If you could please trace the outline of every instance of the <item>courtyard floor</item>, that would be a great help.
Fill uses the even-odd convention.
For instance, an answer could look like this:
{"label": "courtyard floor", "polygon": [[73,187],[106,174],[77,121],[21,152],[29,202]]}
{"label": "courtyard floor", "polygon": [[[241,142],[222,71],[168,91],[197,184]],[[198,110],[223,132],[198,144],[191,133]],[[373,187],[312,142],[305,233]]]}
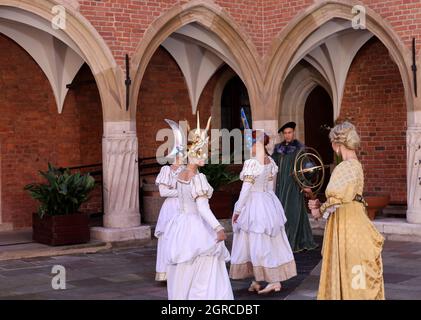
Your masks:
{"label": "courtyard floor", "polygon": [[[112,249],[94,253],[90,253],[10,260],[0,261],[0,299],[148,299],[167,299],[166,284],[154,282],[156,249],[156,240],[147,245],[128,248]],[[383,252],[385,286],[387,299],[421,299],[421,244],[410,242],[397,242],[387,241]],[[315,299],[317,291],[321,257],[320,249],[295,254],[298,271],[298,276],[283,283],[283,288],[280,292],[262,296],[247,291],[249,280],[241,281],[232,281],[235,299],[241,300],[248,299],[295,300],[300,299]],[[53,290],[52,285],[52,280],[54,276],[51,269],[56,265],[64,266],[66,271],[66,290]],[[318,236],[316,240],[321,245],[322,238]],[[230,249],[231,243],[227,240],[227,245]]]}

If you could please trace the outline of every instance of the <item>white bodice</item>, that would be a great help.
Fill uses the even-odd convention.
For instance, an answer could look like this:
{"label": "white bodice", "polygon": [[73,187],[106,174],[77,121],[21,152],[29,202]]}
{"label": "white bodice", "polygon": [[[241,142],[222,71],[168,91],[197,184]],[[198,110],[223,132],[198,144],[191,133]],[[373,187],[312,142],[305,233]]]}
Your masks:
{"label": "white bodice", "polygon": [[271,236],[275,236],[281,232],[286,221],[286,219],[282,205],[273,191],[275,179],[278,171],[278,167],[270,157],[270,163],[263,165],[253,158],[246,161],[240,174],[240,178],[243,182],[239,198],[234,207],[234,212],[239,215],[237,222],[233,226],[233,231],[238,232],[241,230],[258,234],[264,233]]}
{"label": "white bodice", "polygon": [[244,181],[251,179],[253,182],[253,184],[250,191],[255,192],[266,192],[273,191],[273,186],[274,180],[278,171],[278,168],[275,162],[270,158],[270,162],[264,165],[260,164],[256,159],[253,158],[246,161],[244,165],[243,169],[240,174],[240,179]]}
{"label": "white bodice", "polygon": [[273,191],[273,180],[274,178],[272,174],[272,164],[270,163],[271,164],[264,165],[262,170],[260,174],[256,176],[254,181],[255,181],[251,189],[252,192],[264,192]]}
{"label": "white bodice", "polygon": [[181,180],[178,180],[177,187],[179,203],[179,209],[182,214],[188,213],[193,214],[198,214],[198,212],[196,202],[192,195],[192,191],[191,180],[190,182],[186,182]]}
{"label": "white bodice", "polygon": [[208,182],[205,175],[201,173],[199,173],[192,177],[190,181],[184,181],[180,179],[177,180],[177,191],[179,203],[179,209],[181,213],[189,213],[198,214],[197,198],[201,197],[205,197],[206,199],[210,199],[213,193],[213,189]]}

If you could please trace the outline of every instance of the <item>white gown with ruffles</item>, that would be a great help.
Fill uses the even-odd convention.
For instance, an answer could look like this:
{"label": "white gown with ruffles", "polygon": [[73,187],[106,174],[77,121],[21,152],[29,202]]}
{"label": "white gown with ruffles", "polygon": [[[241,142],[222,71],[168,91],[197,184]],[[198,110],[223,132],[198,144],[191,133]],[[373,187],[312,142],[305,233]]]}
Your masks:
{"label": "white gown with ruffles", "polygon": [[167,268],[165,257],[164,241],[162,236],[168,223],[175,215],[178,211],[178,206],[177,189],[176,187],[178,174],[186,167],[184,166],[179,166],[176,170],[172,170],[170,166],[167,165],[162,167],[158,176],[157,177],[155,182],[159,187],[160,196],[166,198],[160,210],[154,234],[156,238],[158,238],[157,250],[156,271],[155,281],[165,281],[167,278],[166,274]]}
{"label": "white gown with ruffles", "polygon": [[253,277],[258,281],[275,282],[286,280],[297,275],[294,257],[285,230],[286,217],[282,205],[273,190],[274,180],[278,171],[278,167],[270,157],[270,163],[265,165],[260,164],[257,159],[252,158],[246,161],[240,174],[243,184],[239,199],[235,205],[234,212],[240,212],[237,222],[233,224],[233,243],[231,257],[230,277],[234,279],[241,279]]}
{"label": "white gown with ruffles", "polygon": [[166,257],[168,265],[167,280],[168,300],[233,300],[233,294],[226,266],[226,262],[230,260],[230,255],[223,241],[216,242],[217,231],[222,227],[209,208],[209,201],[214,191],[207,181],[205,175],[198,173],[189,182],[178,180],[177,186],[179,205],[179,211],[167,225],[164,234],[166,244]]}

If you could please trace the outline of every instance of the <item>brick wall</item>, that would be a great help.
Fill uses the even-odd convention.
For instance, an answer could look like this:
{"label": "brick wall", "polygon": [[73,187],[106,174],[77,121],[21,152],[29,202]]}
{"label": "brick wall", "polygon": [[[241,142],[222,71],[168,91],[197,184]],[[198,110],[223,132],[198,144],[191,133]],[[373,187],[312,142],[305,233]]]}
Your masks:
{"label": "brick wall", "polygon": [[391,193],[391,201],[406,202],[406,122],[407,116],[404,95],[404,91],[398,68],[390,58],[387,50],[380,41],[375,38],[364,45],[355,58],[350,68],[346,83],[339,120],[350,119],[356,126],[361,137],[362,142],[359,154],[365,171],[365,191],[372,192],[382,192]]}
{"label": "brick wall", "polygon": [[[132,54],[150,24],[157,18],[169,10],[175,5],[189,1],[165,0],[148,0],[144,1],[132,0],[104,0],[100,1],[86,0],[80,0],[80,11],[96,28],[112,51],[117,61],[123,66],[125,53]],[[292,19],[308,7],[314,4],[315,0],[296,0],[292,1],[278,0],[217,0],[213,1],[230,15],[243,32],[251,38],[258,51],[262,55],[266,53],[273,40]],[[410,46],[412,37],[417,37],[418,48],[421,48],[421,2],[417,0],[364,0],[364,5],[374,10],[392,26],[408,47]]]}
{"label": "brick wall", "polygon": [[[164,0],[147,0],[143,1],[135,0],[104,0],[102,1],[80,0],[80,11],[93,25],[102,36],[113,53],[114,57],[120,65],[124,66],[124,55],[127,53],[132,54],[143,36],[149,25],[157,18],[169,10],[175,5],[185,3],[190,1]],[[222,7],[235,20],[242,30],[252,38],[255,44],[261,51],[263,47],[262,27],[263,11],[262,0],[243,0],[239,1],[223,0],[219,0],[215,2]]]}
{"label": "brick wall", "polygon": [[[61,166],[68,166],[79,165],[83,162],[101,158],[100,148],[97,147],[101,140],[102,121],[100,107],[95,110],[95,105],[101,106],[95,85],[89,89],[70,91],[66,99],[62,114],[58,114],[57,108],[50,84],[42,71],[27,53],[15,43],[0,34],[0,64],[1,68],[0,79],[0,116],[1,210],[3,222],[13,222],[15,228],[31,226],[31,213],[36,210],[37,204],[23,190],[24,185],[36,181],[40,181],[37,170],[46,170],[48,162]],[[88,116],[93,129],[88,132],[85,124]],[[81,149],[81,139],[90,145],[85,145]],[[88,154],[85,149],[92,149]],[[87,70],[81,70],[82,75]]]}
{"label": "brick wall", "polygon": [[[373,10],[391,25],[395,31],[403,41],[407,47],[411,46],[412,37],[417,38],[417,48],[421,49],[421,2],[418,0],[407,0],[403,1],[399,0],[362,0],[364,6]],[[264,0],[264,11],[263,30],[264,44],[262,52],[266,53],[273,40],[289,22],[293,18],[308,7],[317,2],[313,0],[296,0],[292,1],[278,0]]]}

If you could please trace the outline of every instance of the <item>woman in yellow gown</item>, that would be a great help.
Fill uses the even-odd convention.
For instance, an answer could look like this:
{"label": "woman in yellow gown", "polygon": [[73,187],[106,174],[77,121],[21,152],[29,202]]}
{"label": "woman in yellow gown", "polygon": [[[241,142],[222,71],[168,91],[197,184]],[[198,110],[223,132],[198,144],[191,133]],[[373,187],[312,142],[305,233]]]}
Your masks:
{"label": "woman in yellow gown", "polygon": [[326,190],[327,201],[322,204],[317,200],[310,200],[309,204],[313,217],[317,219],[321,217],[327,218],[322,251],[322,265],[319,288],[317,299],[342,300],[355,299],[359,300],[374,299],[385,299],[384,291],[383,270],[381,254],[384,242],[384,238],[376,229],[367,216],[365,202],[362,197],[364,182],[363,170],[354,150],[359,146],[360,140],[354,126],[347,121],[334,127],[329,135],[334,151],[344,159],[334,170]]}

